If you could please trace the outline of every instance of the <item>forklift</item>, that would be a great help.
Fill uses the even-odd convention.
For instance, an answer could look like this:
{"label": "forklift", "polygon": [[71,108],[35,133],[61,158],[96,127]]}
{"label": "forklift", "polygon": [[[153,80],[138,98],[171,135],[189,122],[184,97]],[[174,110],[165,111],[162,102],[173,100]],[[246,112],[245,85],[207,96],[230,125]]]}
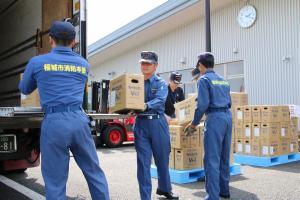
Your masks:
{"label": "forklift", "polygon": [[94,138],[95,143],[97,147],[102,146],[106,146],[110,148],[120,147],[124,142],[133,142],[134,138],[133,127],[135,119],[134,117],[129,115],[115,114],[109,114],[109,104],[108,100],[109,96],[109,80],[103,80],[100,82],[91,82],[91,98],[92,110],[87,113],[91,120],[92,134]]}

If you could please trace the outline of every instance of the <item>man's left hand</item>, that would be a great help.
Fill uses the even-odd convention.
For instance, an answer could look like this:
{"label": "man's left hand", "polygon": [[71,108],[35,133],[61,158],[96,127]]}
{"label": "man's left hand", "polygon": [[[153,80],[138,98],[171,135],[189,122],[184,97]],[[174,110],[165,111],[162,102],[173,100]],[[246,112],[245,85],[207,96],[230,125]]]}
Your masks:
{"label": "man's left hand", "polygon": [[189,124],[185,129],[184,132],[186,136],[194,135],[195,131],[196,133],[196,128],[193,124]]}

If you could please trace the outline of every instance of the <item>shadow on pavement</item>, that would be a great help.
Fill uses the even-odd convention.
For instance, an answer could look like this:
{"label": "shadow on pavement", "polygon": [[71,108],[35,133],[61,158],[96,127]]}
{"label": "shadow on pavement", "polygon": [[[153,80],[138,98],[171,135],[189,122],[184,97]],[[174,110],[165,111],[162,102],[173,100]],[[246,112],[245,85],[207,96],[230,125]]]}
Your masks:
{"label": "shadow on pavement", "polygon": [[[259,200],[259,199],[256,194],[248,192],[248,191],[241,190],[233,187],[230,187],[231,200]],[[199,192],[194,192],[193,195],[198,198],[204,199],[207,194],[203,191],[197,191]]]}
{"label": "shadow on pavement", "polygon": [[265,169],[280,171],[292,173],[300,174],[300,161],[296,161],[298,162],[293,162],[289,163],[276,166],[274,166],[266,168]]}
{"label": "shadow on pavement", "polygon": [[261,167],[251,166],[251,167],[259,169],[269,170],[273,170],[278,171],[287,172],[291,173],[300,174],[300,161],[295,161],[297,162],[293,162],[279,165],[275,166],[267,167]]}
{"label": "shadow on pavement", "polygon": [[[38,180],[35,178],[29,178],[28,174],[25,172],[23,173],[15,173],[5,174],[6,177],[28,188],[33,191],[45,196],[45,186],[41,184],[36,182]],[[14,195],[9,197],[10,198],[3,198],[6,200],[8,199],[13,200],[26,200],[29,198],[20,198],[20,196],[17,192],[13,192]],[[79,196],[75,197],[73,197],[67,196],[67,199],[70,200],[83,200],[87,199],[87,198]],[[0,200],[2,200],[3,194],[2,196],[2,191],[1,193]],[[11,188],[9,189],[14,191],[13,188]],[[1,192],[1,188],[0,189]],[[0,186],[1,187],[1,184]]]}
{"label": "shadow on pavement", "polygon": [[[173,184],[181,187],[185,187],[191,189],[204,189],[205,183],[205,179],[203,178],[204,179],[200,178],[202,179],[197,182],[185,184],[181,184],[171,183]],[[249,178],[247,178],[242,175],[235,175],[230,177],[230,182],[235,182],[247,180]]]}
{"label": "shadow on pavement", "polygon": [[134,144],[125,144],[120,147],[116,148],[109,148],[104,146],[104,147],[97,148],[97,152],[100,152],[104,154],[115,154],[117,152],[130,153],[135,152]]}

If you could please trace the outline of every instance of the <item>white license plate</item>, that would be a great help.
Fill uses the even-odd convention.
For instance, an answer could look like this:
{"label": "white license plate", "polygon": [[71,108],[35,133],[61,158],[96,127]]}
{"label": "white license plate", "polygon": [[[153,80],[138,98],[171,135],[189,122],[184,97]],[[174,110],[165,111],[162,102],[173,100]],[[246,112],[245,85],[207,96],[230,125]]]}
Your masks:
{"label": "white license plate", "polygon": [[0,153],[5,153],[16,152],[17,150],[17,148],[16,135],[0,135]]}

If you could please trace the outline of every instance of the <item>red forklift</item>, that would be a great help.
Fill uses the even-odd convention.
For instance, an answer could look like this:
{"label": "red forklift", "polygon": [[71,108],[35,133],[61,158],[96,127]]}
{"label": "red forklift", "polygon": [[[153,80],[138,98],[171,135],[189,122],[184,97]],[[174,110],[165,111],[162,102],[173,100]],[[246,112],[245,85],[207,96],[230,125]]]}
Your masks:
{"label": "red forklift", "polygon": [[108,100],[109,92],[109,80],[103,80],[100,82],[92,82],[90,86],[92,90],[91,93],[91,98],[92,110],[88,114],[91,120],[92,132],[96,146],[106,146],[110,148],[119,147],[125,142],[133,142],[134,140],[133,128],[135,117],[127,115],[119,114],[109,114]]}

